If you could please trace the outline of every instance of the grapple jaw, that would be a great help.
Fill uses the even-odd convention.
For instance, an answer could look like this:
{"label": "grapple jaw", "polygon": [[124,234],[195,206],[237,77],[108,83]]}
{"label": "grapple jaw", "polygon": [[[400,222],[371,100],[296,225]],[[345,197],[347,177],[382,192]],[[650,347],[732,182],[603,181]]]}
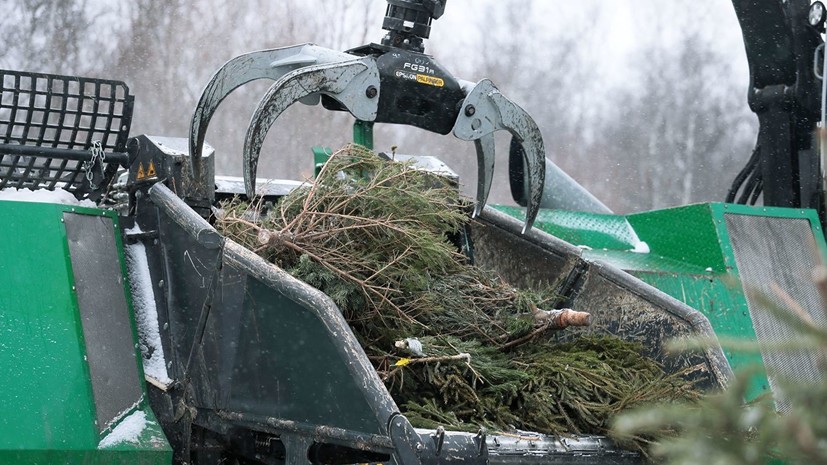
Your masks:
{"label": "grapple jaw", "polygon": [[494,167],[494,147],[493,132],[500,130],[507,130],[521,147],[528,174],[528,182],[529,198],[527,203],[526,222],[523,229],[523,233],[530,229],[538,212],[545,182],[545,153],[542,135],[537,125],[527,112],[502,95],[490,80],[484,79],[472,87],[468,93],[456,122],[453,132],[456,137],[463,140],[472,140],[476,142],[479,169],[478,178],[478,202],[474,213],[478,215],[486,202],[491,186]]}
{"label": "grapple jaw", "polygon": [[251,198],[255,196],[256,174],[261,147],[269,130],[283,111],[296,102],[311,95],[327,95],[339,102],[358,119],[364,121],[375,121],[377,113],[380,79],[378,70],[373,59],[365,58],[344,62],[310,66],[289,73],[276,81],[269,89],[256,108],[247,131],[243,154],[243,173],[247,195]]}
{"label": "grapple jaw", "polygon": [[288,47],[251,52],[229,60],[213,75],[203,91],[192,117],[190,128],[190,151],[193,168],[197,169],[209,123],[221,102],[236,89],[252,81],[262,79],[277,80],[290,72],[303,67],[326,63],[345,62],[359,57],[309,44],[303,44]]}
{"label": "grapple jaw", "polygon": [[[223,99],[238,87],[256,79],[270,79],[275,81],[259,103],[252,117],[246,135],[243,154],[245,188],[249,198],[255,196],[256,174],[261,148],[269,130],[284,111],[298,101],[315,104],[324,96],[335,101],[334,109],[348,110],[356,119],[367,122],[406,124],[443,134],[451,132],[460,139],[474,142],[478,161],[478,180],[475,215],[479,214],[487,201],[493,178],[495,158],[494,132],[501,130],[508,131],[521,148],[528,177],[528,200],[524,232],[531,227],[538,212],[543,191],[545,171],[545,156],[543,140],[537,125],[524,110],[502,95],[490,80],[485,79],[476,84],[458,80],[449,74],[430,57],[416,51],[382,45],[367,46],[350,53],[339,52],[307,44],[290,47],[254,52],[232,59],[216,72],[204,90],[194,113],[190,133],[190,150],[194,173],[198,173],[201,150],[210,120]],[[416,111],[400,107],[401,102],[416,102]],[[436,125],[435,121],[448,122]]]}

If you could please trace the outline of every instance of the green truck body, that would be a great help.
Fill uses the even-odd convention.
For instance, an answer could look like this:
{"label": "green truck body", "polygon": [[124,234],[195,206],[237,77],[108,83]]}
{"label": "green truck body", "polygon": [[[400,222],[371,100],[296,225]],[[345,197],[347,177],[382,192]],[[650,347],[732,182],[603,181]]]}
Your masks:
{"label": "green truck body", "polygon": [[[147,465],[171,463],[171,449],[147,402],[140,356],[131,308],[122,305],[130,302],[117,217],[112,211],[46,203],[0,201],[0,238],[0,318],[0,364],[4,385],[0,392],[0,464],[120,464]],[[99,330],[94,324],[85,324],[84,317],[93,315],[80,309],[84,298],[78,294],[95,287],[119,293],[119,298],[109,295],[105,306],[93,309],[107,312],[128,338],[111,339],[94,333]],[[86,224],[90,221],[111,231],[106,239],[94,238],[98,245],[88,260],[77,255],[89,255],[71,244],[66,225]],[[81,283],[73,268],[73,258],[78,265],[89,266],[81,279],[95,281]],[[132,363],[131,371],[113,366],[100,358],[113,355],[112,363]],[[118,347],[87,345],[90,339],[100,340]],[[115,257],[117,263],[98,267],[93,264]],[[110,399],[116,389],[126,394],[122,399]],[[100,274],[113,269],[119,273],[107,276]],[[134,431],[117,431],[120,424]]]}

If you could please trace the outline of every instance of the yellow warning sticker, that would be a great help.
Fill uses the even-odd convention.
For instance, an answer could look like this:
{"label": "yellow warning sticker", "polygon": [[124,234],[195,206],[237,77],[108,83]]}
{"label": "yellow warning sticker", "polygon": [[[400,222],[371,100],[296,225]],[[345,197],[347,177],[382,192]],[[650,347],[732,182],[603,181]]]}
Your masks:
{"label": "yellow warning sticker", "polygon": [[437,87],[444,87],[445,83],[443,79],[437,77],[421,74],[417,74],[416,79],[418,83],[429,85]]}
{"label": "yellow warning sticker", "polygon": [[154,162],[150,161],[147,171],[146,175],[149,177],[155,177],[156,175],[156,170],[154,166]]}
{"label": "yellow warning sticker", "polygon": [[141,180],[147,177],[145,172],[144,169],[142,162],[139,162],[139,165],[136,177],[138,179],[136,180]]}

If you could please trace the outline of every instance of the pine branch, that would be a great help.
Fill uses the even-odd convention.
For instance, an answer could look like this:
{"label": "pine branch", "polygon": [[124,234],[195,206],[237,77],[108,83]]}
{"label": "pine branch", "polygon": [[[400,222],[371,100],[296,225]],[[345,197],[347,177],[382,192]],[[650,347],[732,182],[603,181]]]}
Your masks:
{"label": "pine branch", "polygon": [[[605,433],[607,420],[621,408],[648,400],[676,398],[687,395],[686,384],[666,376],[656,363],[641,356],[639,346],[610,338],[581,337],[573,343],[554,342],[554,329],[588,322],[588,314],[567,310],[540,311],[537,307],[557,297],[541,285],[539,291],[515,289],[492,272],[468,265],[465,258],[446,237],[459,231],[469,220],[467,205],[455,188],[434,175],[401,163],[389,163],[357,147],[348,147],[331,156],[314,183],[296,189],[265,214],[259,201],[250,206],[237,202],[225,204],[216,226],[226,235],[328,294],[343,312],[372,363],[396,401],[419,427],[436,422],[456,429],[473,425],[495,428],[514,427],[551,434],[569,432]],[[422,342],[424,356],[407,359],[401,367],[395,341],[413,337]]]}

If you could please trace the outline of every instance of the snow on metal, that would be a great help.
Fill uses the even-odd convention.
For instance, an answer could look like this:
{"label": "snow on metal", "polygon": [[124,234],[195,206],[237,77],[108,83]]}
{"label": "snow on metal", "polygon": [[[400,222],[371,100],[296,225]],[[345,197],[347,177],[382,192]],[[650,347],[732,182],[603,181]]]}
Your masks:
{"label": "snow on metal", "polygon": [[128,442],[137,444],[141,434],[147,426],[148,422],[145,411],[137,410],[125,418],[106,436],[98,443],[98,449],[104,449]]}
{"label": "snow on metal", "polygon": [[14,188],[8,188],[0,190],[0,200],[11,201],[20,201],[74,205],[89,207],[97,207],[94,202],[87,200],[77,200],[74,195],[67,191],[62,189],[57,189],[52,191],[44,189],[32,190],[25,188],[20,189]]}
{"label": "snow on metal", "polygon": [[[148,264],[145,247],[141,242],[125,246],[125,253],[131,288],[133,306],[135,313],[145,375],[165,385],[172,383],[168,374],[160,335],[160,331],[153,287]],[[126,233],[140,233],[141,229],[137,225],[132,229]]]}

